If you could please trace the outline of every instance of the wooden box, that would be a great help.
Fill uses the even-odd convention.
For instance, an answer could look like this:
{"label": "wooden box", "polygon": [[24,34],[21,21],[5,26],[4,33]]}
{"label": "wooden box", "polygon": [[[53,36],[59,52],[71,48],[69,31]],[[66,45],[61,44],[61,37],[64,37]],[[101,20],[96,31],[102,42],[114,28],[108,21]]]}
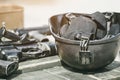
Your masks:
{"label": "wooden box", "polygon": [[24,10],[23,7],[16,5],[7,4],[3,4],[1,5],[0,6],[0,28],[2,26],[2,22],[5,22],[6,24],[6,28],[9,29],[14,29],[23,27],[24,23],[24,15],[23,17],[24,13],[23,14]]}

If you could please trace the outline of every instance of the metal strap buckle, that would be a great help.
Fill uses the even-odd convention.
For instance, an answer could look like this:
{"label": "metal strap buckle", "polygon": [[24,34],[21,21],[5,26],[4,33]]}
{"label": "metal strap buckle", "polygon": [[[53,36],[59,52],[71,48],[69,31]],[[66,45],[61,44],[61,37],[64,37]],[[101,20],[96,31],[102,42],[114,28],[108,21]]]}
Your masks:
{"label": "metal strap buckle", "polygon": [[93,55],[88,49],[89,38],[85,37],[84,38],[82,37],[80,41],[80,45],[79,58],[79,62],[80,64],[85,65],[91,64],[94,60],[93,56],[94,57]]}
{"label": "metal strap buckle", "polygon": [[87,51],[88,48],[89,38],[85,37],[82,36],[81,40],[80,41],[80,50],[83,51]]}

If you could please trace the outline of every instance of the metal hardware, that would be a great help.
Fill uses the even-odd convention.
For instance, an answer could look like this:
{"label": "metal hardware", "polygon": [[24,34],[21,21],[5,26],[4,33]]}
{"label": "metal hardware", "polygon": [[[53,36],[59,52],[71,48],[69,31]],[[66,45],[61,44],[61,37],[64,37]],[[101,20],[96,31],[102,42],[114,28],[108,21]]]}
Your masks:
{"label": "metal hardware", "polygon": [[80,45],[79,58],[78,62],[79,60],[78,64],[79,63],[83,65],[87,65],[90,64],[95,60],[93,58],[95,57],[93,55],[88,49],[89,38],[81,36],[80,43]]}
{"label": "metal hardware", "polygon": [[18,62],[5,61],[1,60],[0,61],[0,76],[7,76],[11,74],[16,71],[17,71],[18,67]]}
{"label": "metal hardware", "polygon": [[4,37],[11,40],[12,41],[16,41],[20,40],[20,37],[17,35],[7,30],[6,31],[6,26],[4,21],[2,24],[2,27],[0,29],[0,40],[3,36]]}

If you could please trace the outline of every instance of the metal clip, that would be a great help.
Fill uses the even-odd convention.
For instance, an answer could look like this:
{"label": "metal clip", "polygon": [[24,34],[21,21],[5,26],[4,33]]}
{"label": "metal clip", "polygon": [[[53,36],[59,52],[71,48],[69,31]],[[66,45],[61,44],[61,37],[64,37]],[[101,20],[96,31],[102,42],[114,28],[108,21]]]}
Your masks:
{"label": "metal clip", "polygon": [[85,37],[80,40],[80,45],[79,58],[79,63],[83,65],[91,64],[93,61],[93,55],[89,50],[88,52],[88,48],[89,38],[85,38]]}

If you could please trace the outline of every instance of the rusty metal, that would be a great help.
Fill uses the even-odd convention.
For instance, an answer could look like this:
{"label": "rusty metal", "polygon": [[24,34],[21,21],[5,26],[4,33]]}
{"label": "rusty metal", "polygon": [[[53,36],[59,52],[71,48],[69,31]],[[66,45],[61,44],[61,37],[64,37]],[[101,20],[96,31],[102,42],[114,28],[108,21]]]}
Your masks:
{"label": "rusty metal", "polygon": [[[5,76],[3,75],[7,76],[11,75],[13,72],[17,71],[19,65],[17,64],[20,62],[28,59],[32,59],[44,57],[51,56],[56,54],[56,47],[55,42],[50,40],[49,37],[51,36],[43,35],[49,33],[49,29],[48,26],[46,26],[38,28],[22,29],[10,30],[10,31],[6,29],[5,23],[3,21],[2,27],[0,29],[0,76]],[[33,31],[33,34],[33,35],[28,34]],[[36,36],[37,35],[37,40],[35,37],[36,37]],[[35,32],[38,32],[36,33],[38,34],[34,33]],[[47,38],[47,42],[46,40]],[[42,33],[44,34],[41,34]],[[41,35],[43,36],[40,36]]]}
{"label": "rusty metal", "polygon": [[[82,70],[89,70],[101,68],[106,66],[112,62],[115,58],[117,53],[118,53],[119,49],[120,33],[120,30],[116,30],[120,28],[120,15],[119,13],[114,13],[111,18],[111,25],[109,26],[114,25],[114,30],[111,26],[108,34],[107,33],[107,20],[104,21],[106,21],[105,23],[101,22],[100,24],[104,24],[105,30],[105,32],[101,30],[100,32],[97,27],[98,32],[97,33],[99,38],[95,37],[92,41],[92,39],[90,39],[86,50],[84,51],[80,50],[80,48],[84,49],[82,45],[82,47],[80,45],[80,41],[82,40],[76,40],[64,37],[62,37],[60,31],[62,28],[64,24],[69,23],[69,22],[65,15],[68,13],[63,13],[65,14],[60,14],[52,16],[49,21],[50,26],[50,30],[56,41],[56,43],[59,55],[61,60],[64,62],[68,65],[75,68]],[[87,14],[75,13],[71,13],[73,14],[78,17],[78,16],[85,15]],[[119,26],[117,26],[113,24],[118,24]],[[105,18],[105,13],[100,15],[104,15]],[[64,30],[67,30],[67,28],[64,28]],[[101,36],[102,32],[103,34],[101,38]],[[90,15],[92,14],[88,14],[86,15]],[[103,20],[98,21],[99,22]],[[98,19],[97,17],[96,19]]]}
{"label": "rusty metal", "polygon": [[0,39],[3,37],[10,39],[10,40],[15,42],[16,41],[20,40],[20,37],[13,33],[7,30],[6,31],[6,26],[4,21],[2,24],[2,27],[0,29]]}
{"label": "rusty metal", "polygon": [[16,70],[17,72],[18,66],[18,62],[6,61],[0,60],[0,76],[7,76],[15,72]]}

